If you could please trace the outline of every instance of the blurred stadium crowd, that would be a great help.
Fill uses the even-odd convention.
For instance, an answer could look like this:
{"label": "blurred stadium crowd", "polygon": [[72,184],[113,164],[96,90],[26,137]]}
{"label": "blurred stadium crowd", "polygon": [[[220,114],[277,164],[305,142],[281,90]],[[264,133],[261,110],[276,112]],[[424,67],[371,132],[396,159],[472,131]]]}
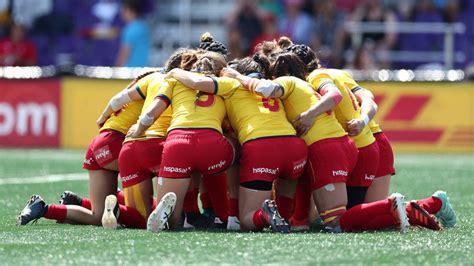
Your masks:
{"label": "blurred stadium crowd", "polygon": [[[460,23],[464,25],[463,33],[453,34],[454,67],[464,69],[474,67],[474,1],[470,0],[262,0],[258,1],[246,0],[198,0],[194,1],[142,0],[0,0],[0,65],[71,65],[78,64],[96,66],[151,66],[163,63],[156,60],[130,62],[125,58],[133,55],[133,51],[122,52],[121,47],[126,46],[130,49],[138,45],[141,55],[158,58],[154,55],[163,51],[158,39],[164,36],[154,36],[162,21],[158,17],[171,5],[200,2],[212,4],[219,2],[227,3],[225,12],[220,16],[219,28],[225,23],[224,35],[214,34],[228,45],[232,57],[240,57],[251,53],[257,43],[287,35],[296,42],[311,45],[319,54],[324,65],[339,68],[352,68],[361,70],[415,68],[444,69],[443,52],[446,44],[445,33],[385,31],[361,33],[358,38],[347,29],[347,22],[383,22],[385,28],[396,28],[401,22]],[[123,11],[124,6],[131,6],[141,24],[141,32],[137,24],[131,25],[135,18],[131,18]],[[432,52],[423,58],[414,55],[423,53]]]}

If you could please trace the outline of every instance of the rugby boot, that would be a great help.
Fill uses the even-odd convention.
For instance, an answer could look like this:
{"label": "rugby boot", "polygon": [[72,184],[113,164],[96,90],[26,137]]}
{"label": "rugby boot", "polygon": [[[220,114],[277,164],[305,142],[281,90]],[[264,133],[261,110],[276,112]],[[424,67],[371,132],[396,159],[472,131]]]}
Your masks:
{"label": "rugby boot", "polygon": [[81,206],[82,204],[82,198],[75,193],[71,191],[65,191],[61,194],[59,204],[64,205],[74,205]]}
{"label": "rugby boot", "polygon": [[431,215],[414,201],[410,201],[412,202],[409,202],[410,206],[409,210],[407,214],[409,219],[410,225],[424,227],[432,230],[436,230],[437,231],[442,230],[442,226],[439,223],[434,216]]}
{"label": "rugby boot", "polygon": [[407,233],[409,229],[410,226],[405,207],[403,201],[405,197],[402,194],[398,193],[393,193],[393,194],[388,197],[390,198],[388,198],[391,203],[391,213],[393,217],[397,220],[400,232],[403,233]]}
{"label": "rugby boot", "polygon": [[104,209],[103,215],[101,220],[103,228],[108,229],[117,229],[119,225],[118,223],[119,211],[119,206],[116,195],[108,195],[105,200]]}
{"label": "rugby boot", "polygon": [[42,197],[38,195],[33,195],[28,201],[26,205],[17,217],[16,221],[16,225],[25,225],[32,221],[33,221],[34,224],[39,218],[43,217],[47,210],[48,209],[46,204]]}
{"label": "rugby boot", "polygon": [[270,200],[268,199],[263,202],[262,206],[263,216],[267,222],[270,226],[273,232],[288,233],[290,232],[290,227],[288,223],[286,222],[284,218],[282,218],[277,209],[277,206],[274,200]]}
{"label": "rugby boot", "polygon": [[183,225],[184,230],[185,229],[206,229],[211,228],[213,223],[214,223],[214,218],[211,218],[200,213],[191,212],[187,212],[186,214],[185,212],[185,217]]}
{"label": "rugby boot", "polygon": [[440,211],[438,211],[435,215],[437,218],[445,228],[453,227],[457,224],[457,219],[456,214],[450,202],[446,192],[440,190],[435,192],[432,196],[437,198],[441,200],[442,204]]}
{"label": "rugby boot", "polygon": [[156,233],[165,230],[168,224],[168,220],[171,216],[174,210],[176,204],[177,198],[176,193],[170,192],[163,196],[154,211],[150,215],[147,222],[147,230]]}

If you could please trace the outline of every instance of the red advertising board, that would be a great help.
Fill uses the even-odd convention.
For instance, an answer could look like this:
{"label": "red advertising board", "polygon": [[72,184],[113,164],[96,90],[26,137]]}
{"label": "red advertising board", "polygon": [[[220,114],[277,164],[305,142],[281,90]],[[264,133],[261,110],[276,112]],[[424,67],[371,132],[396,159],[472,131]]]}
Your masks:
{"label": "red advertising board", "polygon": [[7,147],[59,147],[60,141],[60,102],[61,96],[59,79],[31,80],[0,80],[0,146]]}

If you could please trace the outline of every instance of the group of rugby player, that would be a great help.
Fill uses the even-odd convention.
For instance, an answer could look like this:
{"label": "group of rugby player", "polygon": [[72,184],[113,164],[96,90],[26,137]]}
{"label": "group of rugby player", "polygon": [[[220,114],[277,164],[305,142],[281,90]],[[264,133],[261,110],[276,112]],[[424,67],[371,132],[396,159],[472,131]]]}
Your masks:
{"label": "group of rugby player", "polygon": [[[20,226],[43,217],[63,223],[101,225],[105,228],[145,228],[154,232],[184,228],[219,228],[231,230],[256,231],[269,227],[272,231],[287,233],[291,230],[307,230],[318,221],[322,229],[329,232],[347,232],[396,228],[406,233],[411,225],[437,230],[456,225],[456,216],[445,192],[437,191],[429,198],[403,203],[404,196],[396,192],[389,196],[390,178],[395,173],[393,152],[388,139],[373,118],[378,110],[372,92],[358,85],[348,73],[342,70],[321,68],[317,56],[308,46],[294,43],[286,37],[259,45],[253,56],[227,62],[227,48],[206,32],[198,49],[179,48],[168,60],[163,70],[150,71],[141,75],[111,99],[97,121],[100,132],[90,143],[83,166],[89,173],[89,198],[82,198],[70,191],[62,193],[60,204],[46,204],[39,195],[33,195],[16,220]],[[117,191],[118,172],[122,182],[122,190]],[[198,194],[201,201],[202,214],[198,205]]]}

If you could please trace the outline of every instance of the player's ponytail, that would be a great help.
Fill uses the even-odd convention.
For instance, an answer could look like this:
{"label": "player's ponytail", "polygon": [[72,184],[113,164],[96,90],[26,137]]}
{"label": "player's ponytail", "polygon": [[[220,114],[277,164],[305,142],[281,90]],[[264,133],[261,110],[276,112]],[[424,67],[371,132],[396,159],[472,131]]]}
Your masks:
{"label": "player's ponytail", "polygon": [[306,66],[295,54],[291,53],[283,53],[277,56],[275,61],[272,65],[270,69],[272,75],[276,77],[285,76],[293,76],[305,80],[306,74],[307,74],[307,70]]}

